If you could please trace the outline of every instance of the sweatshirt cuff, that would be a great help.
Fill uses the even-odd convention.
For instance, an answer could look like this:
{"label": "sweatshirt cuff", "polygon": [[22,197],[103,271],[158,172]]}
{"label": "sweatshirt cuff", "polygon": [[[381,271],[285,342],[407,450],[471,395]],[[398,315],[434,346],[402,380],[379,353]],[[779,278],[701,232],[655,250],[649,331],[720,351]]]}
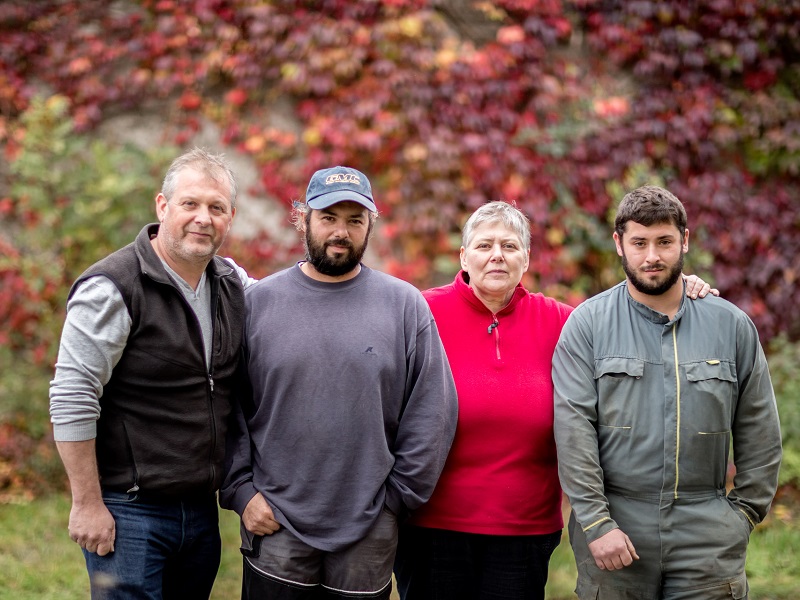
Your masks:
{"label": "sweatshirt cuff", "polygon": [[235,511],[241,517],[246,507],[256,494],[260,493],[255,487],[251,481],[245,481],[237,488],[233,495],[225,498],[220,494],[220,505],[224,508]]}
{"label": "sweatshirt cuff", "polygon": [[395,516],[400,523],[405,520],[409,513],[408,509],[404,502],[400,493],[397,489],[387,484],[386,487],[385,501],[384,502],[386,506]]}
{"label": "sweatshirt cuff", "polygon": [[61,424],[53,424],[53,434],[55,442],[75,442],[92,440],[96,438],[97,430],[97,421],[93,419],[88,422],[77,422]]}

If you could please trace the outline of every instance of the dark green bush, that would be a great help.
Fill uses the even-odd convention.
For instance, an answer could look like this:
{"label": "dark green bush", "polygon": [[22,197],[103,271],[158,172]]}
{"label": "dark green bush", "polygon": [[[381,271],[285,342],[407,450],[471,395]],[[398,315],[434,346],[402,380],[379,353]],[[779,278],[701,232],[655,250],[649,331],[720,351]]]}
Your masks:
{"label": "dark green bush", "polygon": [[784,334],[772,340],[769,347],[769,358],[770,371],[776,396],[781,423],[784,453],[780,480],[781,484],[800,484],[800,376],[798,376],[798,367],[800,363],[800,342],[789,342]]}
{"label": "dark green bush", "polygon": [[25,129],[0,181],[0,198],[7,194],[0,216],[0,408],[0,497],[34,493],[63,485],[64,477],[52,440],[48,411],[48,393],[64,317],[66,296],[74,278],[95,261],[132,241],[143,225],[156,220],[154,199],[169,161],[179,152],[174,147],[164,146],[149,151],[76,132],[69,116],[67,98],[55,96],[34,101],[20,119]]}

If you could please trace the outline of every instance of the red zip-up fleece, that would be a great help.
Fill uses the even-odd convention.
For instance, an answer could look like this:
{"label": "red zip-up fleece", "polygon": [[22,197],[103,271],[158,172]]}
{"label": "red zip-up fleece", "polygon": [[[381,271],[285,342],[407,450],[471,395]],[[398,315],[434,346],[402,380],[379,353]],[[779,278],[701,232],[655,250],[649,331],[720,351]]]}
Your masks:
{"label": "red zip-up fleece", "polygon": [[456,383],[459,407],[457,431],[444,469],[430,501],[412,514],[410,523],[419,526],[490,535],[532,535],[553,533],[562,529],[561,496],[553,431],[553,391],[551,361],[560,332],[572,308],[540,294],[528,292],[520,283],[507,307],[494,314],[477,298],[468,284],[468,275],[461,270],[452,284],[423,292],[433,312]]}

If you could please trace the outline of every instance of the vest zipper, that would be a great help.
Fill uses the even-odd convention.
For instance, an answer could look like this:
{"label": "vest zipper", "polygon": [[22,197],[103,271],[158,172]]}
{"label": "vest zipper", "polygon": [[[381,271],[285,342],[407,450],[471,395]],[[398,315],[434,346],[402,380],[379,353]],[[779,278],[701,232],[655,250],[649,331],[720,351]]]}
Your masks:
{"label": "vest zipper", "polygon": [[210,371],[208,377],[210,391],[209,404],[209,409],[211,416],[211,431],[212,441],[209,456],[210,475],[211,479],[210,482],[213,484],[215,477],[215,469],[213,460],[214,452],[216,445],[216,439],[217,435],[214,414],[214,381],[213,376]]}
{"label": "vest zipper", "polygon": [[133,486],[126,491],[126,493],[131,494],[138,492],[140,488],[138,485],[138,468],[137,468],[131,442],[124,420],[123,419],[122,426],[125,436],[125,442],[131,458],[131,464],[133,479]]}
{"label": "vest zipper", "polygon": [[220,279],[212,277],[211,284],[211,348],[209,354],[208,374],[210,394],[209,399],[209,413],[211,417],[211,443],[208,457],[210,477],[210,483],[212,488],[216,475],[216,471],[214,465],[214,454],[217,443],[217,435],[214,399],[214,380],[213,376],[214,368],[214,350],[215,346],[214,342],[217,331],[217,322],[218,300],[220,292]]}
{"label": "vest zipper", "polygon": [[194,320],[200,333],[203,363],[207,370],[208,392],[208,407],[210,418],[210,433],[211,441],[208,458],[210,477],[209,483],[213,484],[216,471],[213,463],[214,451],[216,447],[217,437],[214,409],[214,387],[213,370],[214,348],[214,339],[216,332],[217,314],[217,300],[219,293],[219,283],[216,277],[212,276],[209,282],[211,289],[211,344],[209,364],[205,366],[205,341],[202,335],[202,329],[197,315],[178,287],[170,281],[169,285],[176,291],[185,308],[194,316]]}

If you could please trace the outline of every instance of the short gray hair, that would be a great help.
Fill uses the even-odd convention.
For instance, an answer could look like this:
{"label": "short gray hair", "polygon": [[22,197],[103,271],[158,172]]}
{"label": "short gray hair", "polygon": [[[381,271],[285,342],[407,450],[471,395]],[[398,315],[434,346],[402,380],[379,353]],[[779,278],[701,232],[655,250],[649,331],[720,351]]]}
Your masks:
{"label": "short gray hair", "polygon": [[517,235],[526,253],[530,252],[530,226],[528,218],[518,209],[513,205],[503,201],[493,201],[480,206],[468,219],[462,230],[462,244],[464,248],[468,248],[475,229],[485,224],[501,223]]}
{"label": "short gray hair", "polygon": [[161,192],[169,202],[175,191],[178,175],[185,169],[190,167],[202,171],[208,176],[221,183],[223,174],[229,183],[231,207],[235,209],[237,193],[237,183],[233,172],[226,159],[224,154],[213,154],[203,148],[196,147],[173,160],[163,180]]}

